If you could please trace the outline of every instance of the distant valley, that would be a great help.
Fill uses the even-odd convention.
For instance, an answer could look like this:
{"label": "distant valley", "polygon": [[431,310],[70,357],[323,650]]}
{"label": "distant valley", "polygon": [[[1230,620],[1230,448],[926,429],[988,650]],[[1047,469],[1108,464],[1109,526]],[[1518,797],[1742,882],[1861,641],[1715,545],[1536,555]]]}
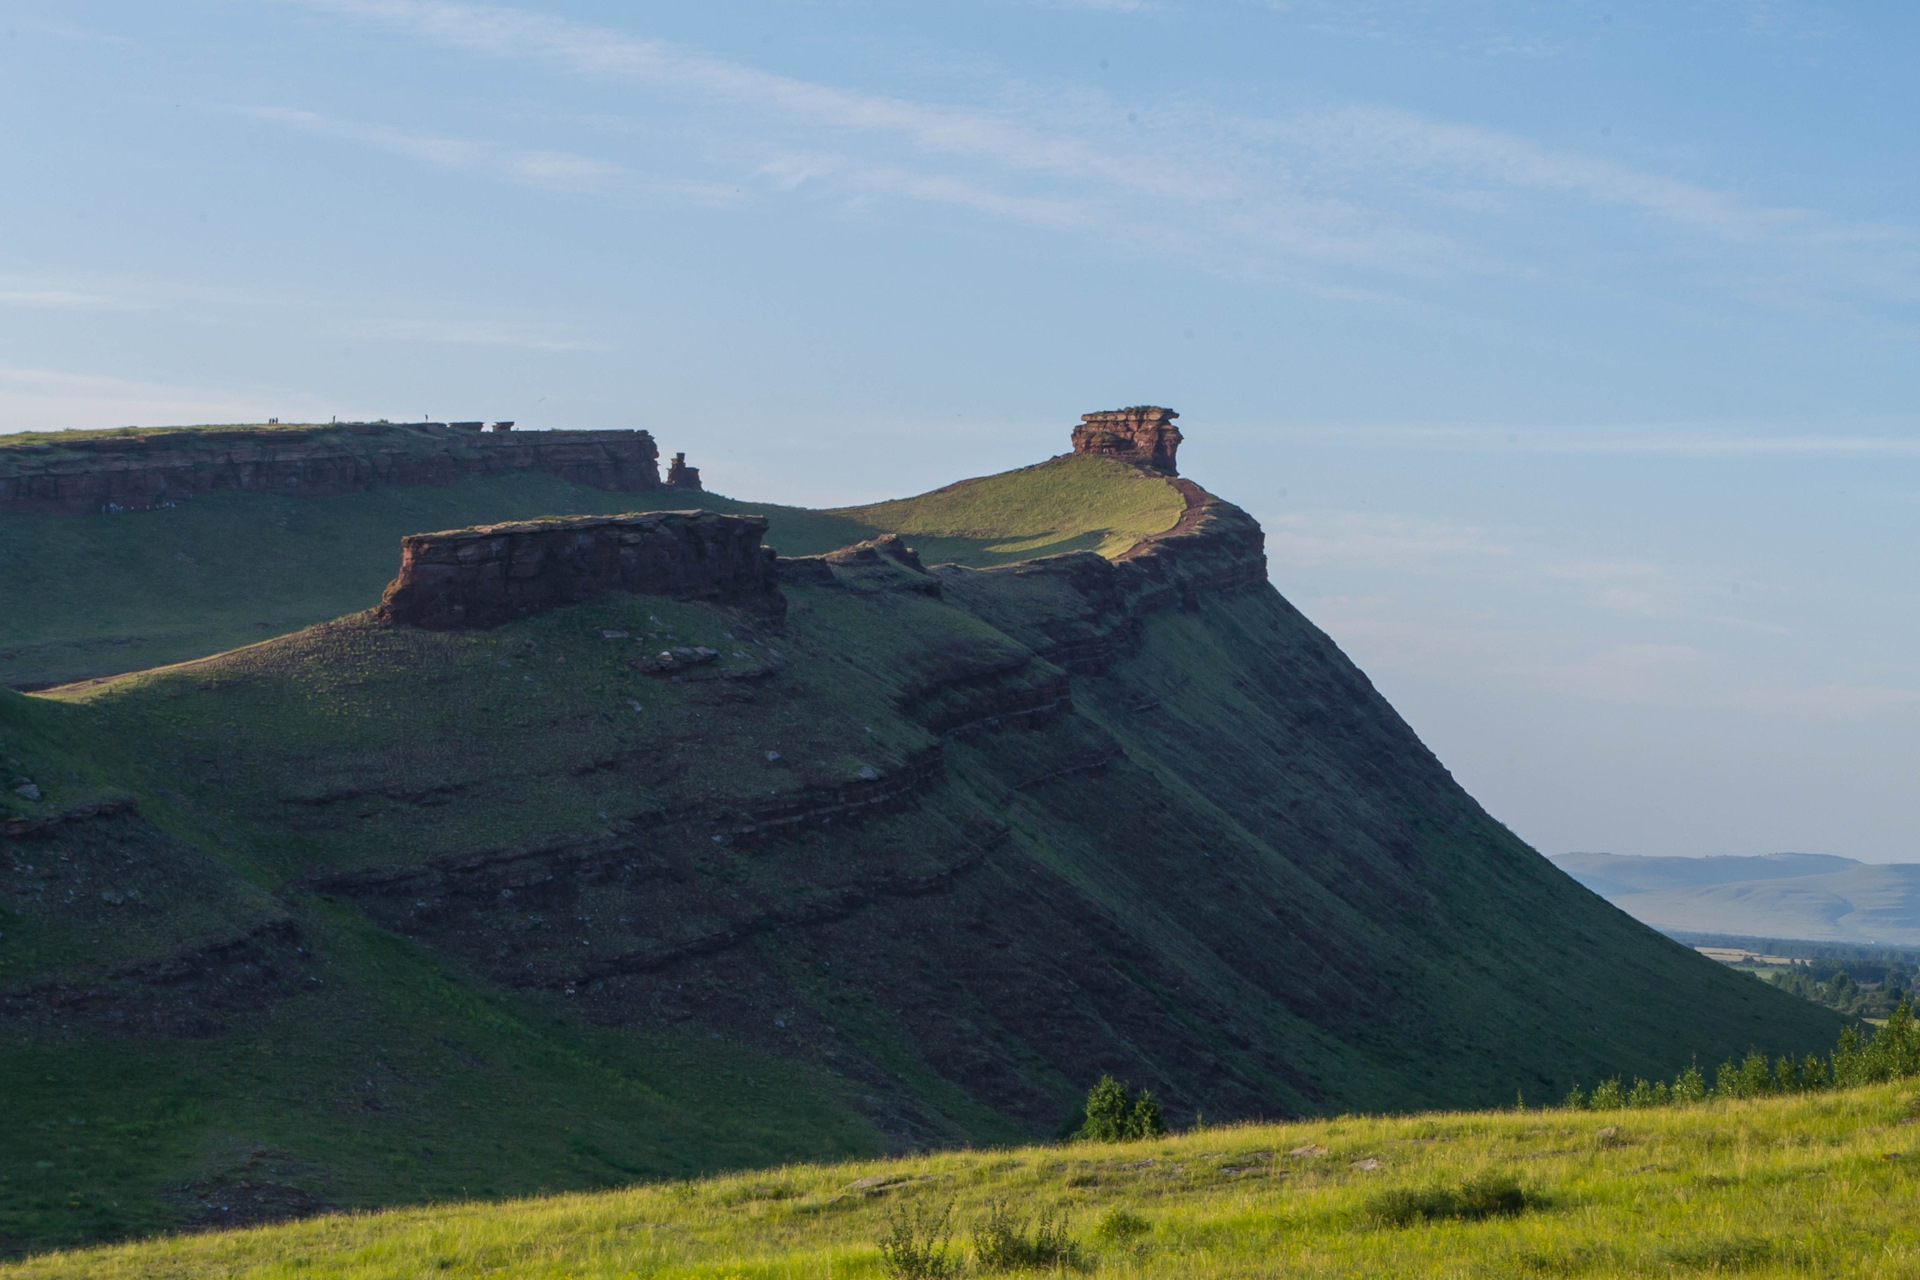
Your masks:
{"label": "distant valley", "polygon": [[1571,853],[1550,859],[1571,877],[1636,918],[1661,930],[1896,946],[1920,946],[1920,863],[1868,864],[1833,855],[1796,853],[1700,858]]}

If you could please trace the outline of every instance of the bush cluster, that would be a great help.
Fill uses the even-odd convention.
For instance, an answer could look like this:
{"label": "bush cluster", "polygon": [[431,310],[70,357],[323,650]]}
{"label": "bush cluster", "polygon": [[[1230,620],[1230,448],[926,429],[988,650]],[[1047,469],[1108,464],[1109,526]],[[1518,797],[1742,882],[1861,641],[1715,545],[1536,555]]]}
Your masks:
{"label": "bush cluster", "polygon": [[1477,1221],[1492,1217],[1517,1214],[1529,1206],[1529,1196],[1511,1175],[1487,1173],[1471,1178],[1455,1186],[1437,1185],[1422,1189],[1396,1188],[1377,1193],[1366,1202],[1366,1215],[1388,1226],[1405,1226],[1417,1221],[1436,1221],[1450,1219]]}
{"label": "bush cluster", "polygon": [[[986,1213],[972,1228],[974,1267],[983,1274],[1030,1270],[1084,1270],[1089,1261],[1069,1232],[1066,1217],[1043,1211],[1030,1229],[1028,1218],[1013,1211],[1005,1200],[989,1200]],[[937,1211],[919,1206],[896,1208],[889,1216],[887,1234],[877,1242],[885,1275],[901,1280],[936,1280],[961,1274],[962,1260],[951,1249],[952,1202]],[[1129,1218],[1129,1226],[1148,1229],[1143,1220]]]}
{"label": "bush cluster", "polygon": [[1909,964],[1889,958],[1886,963],[1876,963],[1874,953],[1868,953],[1868,959],[1850,961],[1851,970],[1832,959],[1818,958],[1766,978],[1780,988],[1815,1003],[1859,1016],[1886,1017],[1904,999],[1908,999],[1917,978]]}
{"label": "bush cluster", "polygon": [[1131,1141],[1163,1135],[1168,1132],[1158,1104],[1149,1091],[1143,1090],[1137,1095],[1132,1094],[1126,1085],[1104,1074],[1090,1092],[1085,1105],[1085,1121],[1073,1136],[1080,1140],[1103,1142]]}
{"label": "bush cluster", "polygon": [[1589,1095],[1576,1082],[1564,1103],[1571,1109],[1607,1110],[1699,1102],[1708,1098],[1746,1098],[1815,1091],[1920,1076],[1920,1023],[1916,1022],[1910,1000],[1902,999],[1883,1027],[1864,1035],[1852,1027],[1844,1028],[1832,1053],[1824,1058],[1813,1053],[1798,1061],[1787,1055],[1773,1059],[1755,1049],[1739,1062],[1728,1060],[1718,1067],[1711,1089],[1696,1066],[1690,1066],[1670,1084],[1637,1078],[1625,1088],[1618,1077],[1600,1082]]}
{"label": "bush cluster", "polygon": [[990,1200],[986,1217],[976,1224],[973,1231],[973,1253],[976,1266],[982,1271],[991,1272],[1039,1269],[1080,1268],[1085,1264],[1078,1245],[1069,1235],[1064,1215],[1057,1218],[1044,1210],[1030,1232],[1025,1217],[1015,1214],[1003,1200]]}

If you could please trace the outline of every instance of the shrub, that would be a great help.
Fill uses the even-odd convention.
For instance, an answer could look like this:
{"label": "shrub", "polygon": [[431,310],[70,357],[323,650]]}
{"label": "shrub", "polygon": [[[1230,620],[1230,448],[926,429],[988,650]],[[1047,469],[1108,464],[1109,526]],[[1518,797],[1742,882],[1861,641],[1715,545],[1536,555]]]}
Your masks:
{"label": "shrub", "polygon": [[1003,1200],[989,1200],[987,1216],[976,1225],[973,1232],[975,1265],[983,1271],[992,1272],[1037,1268],[1080,1267],[1083,1263],[1077,1243],[1069,1236],[1064,1215],[1056,1220],[1050,1212],[1043,1212],[1030,1235],[1027,1231],[1027,1218],[1014,1214]]}
{"label": "shrub", "polygon": [[1142,1090],[1130,1109],[1126,1129],[1126,1138],[1133,1140],[1166,1135],[1167,1129],[1157,1101],[1149,1091]]}
{"label": "shrub", "polygon": [[1438,1185],[1422,1189],[1402,1188],[1387,1189],[1369,1198],[1365,1210],[1368,1216],[1388,1226],[1399,1227],[1422,1221],[1453,1219],[1474,1221],[1520,1213],[1529,1205],[1529,1197],[1511,1175],[1488,1172],[1478,1175],[1454,1187]]}
{"label": "shrub", "polygon": [[1149,1091],[1142,1090],[1136,1098],[1126,1086],[1109,1075],[1103,1075],[1089,1093],[1085,1106],[1085,1121],[1074,1136],[1084,1140],[1104,1142],[1130,1141],[1166,1134],[1166,1126],[1157,1102]]}
{"label": "shrub", "polygon": [[1109,1209],[1096,1226],[1095,1233],[1099,1238],[1114,1241],[1123,1241],[1152,1230],[1147,1220],[1122,1208],[1116,1206]]}
{"label": "shrub", "polygon": [[1699,1103],[1707,1097],[1707,1084],[1696,1063],[1691,1065],[1676,1078],[1671,1090],[1672,1100],[1677,1103]]}
{"label": "shrub", "polygon": [[952,1204],[951,1200],[936,1214],[920,1206],[893,1208],[888,1217],[888,1232],[878,1243],[883,1269],[888,1276],[904,1280],[933,1280],[957,1274],[959,1262],[949,1256]]}
{"label": "shrub", "polygon": [[1773,1259],[1774,1249],[1770,1241],[1763,1238],[1742,1236],[1673,1246],[1664,1251],[1668,1260],[1688,1269],[1733,1272],[1761,1267]]}
{"label": "shrub", "polygon": [[1109,1075],[1103,1075],[1089,1093],[1085,1105],[1085,1120],[1076,1136],[1089,1141],[1112,1142],[1123,1140],[1130,1107],[1127,1087]]}
{"label": "shrub", "polygon": [[1562,1104],[1569,1110],[1699,1103],[1708,1097],[1738,1099],[1811,1091],[1920,1076],[1920,1021],[1915,1018],[1910,997],[1903,995],[1884,1026],[1863,1036],[1855,1027],[1844,1028],[1829,1058],[1810,1054],[1797,1063],[1790,1056],[1772,1060],[1755,1048],[1737,1063],[1731,1059],[1721,1064],[1710,1090],[1696,1063],[1688,1067],[1669,1086],[1636,1078],[1631,1088],[1623,1091],[1617,1078],[1601,1083],[1587,1096],[1576,1080]]}

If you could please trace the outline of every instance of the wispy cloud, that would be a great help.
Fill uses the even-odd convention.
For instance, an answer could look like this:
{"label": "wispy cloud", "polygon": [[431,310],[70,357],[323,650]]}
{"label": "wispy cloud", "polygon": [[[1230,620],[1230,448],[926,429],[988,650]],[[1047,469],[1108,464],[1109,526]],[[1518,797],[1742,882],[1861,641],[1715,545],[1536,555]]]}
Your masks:
{"label": "wispy cloud", "polygon": [[[690,199],[757,182],[759,193],[828,192],[856,206],[879,196],[964,207],[986,216],[1103,238],[1130,251],[1185,258],[1218,275],[1288,280],[1362,301],[1402,301],[1376,277],[1439,279],[1473,273],[1618,290],[1621,272],[1583,264],[1560,244],[1535,243],[1544,224],[1577,236],[1580,220],[1528,218],[1539,201],[1574,202],[1588,218],[1631,216],[1662,234],[1636,242],[1638,259],[1696,271],[1704,288],[1788,308],[1825,295],[1907,300],[1920,296],[1920,251],[1909,227],[1838,220],[1811,209],[1784,206],[1501,131],[1373,104],[1339,106],[1278,119],[1229,114],[1186,100],[1119,101],[1098,90],[993,82],[970,104],[928,102],[775,72],[654,38],[517,8],[430,0],[286,0],[477,57],[538,63],[563,74],[652,96],[656,111],[694,120],[696,161],[711,171],[686,185]],[[621,165],[561,151],[535,152],[282,112],[279,119],[453,168],[484,169],[527,184],[590,191],[621,175]],[[1515,38],[1493,52],[1537,56],[1551,51]]]}
{"label": "wispy cloud", "polygon": [[148,309],[146,304],[128,299],[89,292],[61,289],[0,289],[0,307],[12,307],[83,311],[135,311]]}
{"label": "wispy cloud", "polygon": [[502,347],[533,351],[603,351],[612,349],[609,344],[565,335],[545,327],[521,323],[418,317],[384,317],[368,323],[363,335],[375,341],[414,342],[436,344]]}
{"label": "wispy cloud", "polygon": [[1920,421],[1877,434],[1822,434],[1810,431],[1775,431],[1682,424],[1663,429],[1642,424],[1619,426],[1506,428],[1502,427],[1305,425],[1260,428],[1259,435],[1307,444],[1449,453],[1694,458],[1775,458],[1902,459],[1920,457]]}
{"label": "wispy cloud", "polygon": [[320,405],[309,396],[284,390],[205,388],[44,368],[0,366],[0,432],[59,430],[173,423],[258,422],[272,416],[287,418],[322,413]]}
{"label": "wispy cloud", "polygon": [[486,142],[406,132],[379,125],[336,119],[310,111],[276,106],[244,107],[243,113],[254,118],[329,137],[365,144],[387,152],[455,171],[482,171],[530,186],[555,190],[586,191],[601,189],[627,172],[619,164],[567,152],[510,148]]}
{"label": "wispy cloud", "polygon": [[1512,547],[1481,530],[1450,523],[1396,515],[1337,512],[1288,513],[1263,518],[1271,558],[1281,566],[1347,571],[1432,569],[1444,562],[1466,559],[1511,559]]}

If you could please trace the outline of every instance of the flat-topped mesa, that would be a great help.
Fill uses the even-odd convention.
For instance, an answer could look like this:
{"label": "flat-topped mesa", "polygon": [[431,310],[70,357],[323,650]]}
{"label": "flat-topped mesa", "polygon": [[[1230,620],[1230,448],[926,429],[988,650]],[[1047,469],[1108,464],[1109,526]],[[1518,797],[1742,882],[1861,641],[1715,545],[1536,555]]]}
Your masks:
{"label": "flat-topped mesa", "polygon": [[723,515],[701,511],[672,511],[613,516],[551,519],[411,535],[403,538],[399,575],[386,589],[375,615],[385,621],[433,630],[483,629],[615,591],[665,595],[678,599],[744,606],[769,615],[784,615],[786,603],[777,586],[774,549],[760,545],[768,524],[764,517]]}
{"label": "flat-topped mesa", "polygon": [[153,509],[225,489],[318,496],[357,492],[381,485],[447,484],[468,476],[539,470],[585,486],[625,493],[659,490],[658,447],[647,430],[507,431],[512,423],[501,422],[485,433],[478,423],[362,423],[303,426],[223,427],[62,433],[9,441],[0,436],[0,512],[37,511],[67,514]]}
{"label": "flat-topped mesa", "polygon": [[1183,436],[1172,420],[1179,416],[1174,410],[1156,406],[1135,406],[1123,409],[1083,414],[1081,424],[1073,429],[1072,440],[1074,453],[1108,456],[1171,476],[1177,475],[1176,453]]}

